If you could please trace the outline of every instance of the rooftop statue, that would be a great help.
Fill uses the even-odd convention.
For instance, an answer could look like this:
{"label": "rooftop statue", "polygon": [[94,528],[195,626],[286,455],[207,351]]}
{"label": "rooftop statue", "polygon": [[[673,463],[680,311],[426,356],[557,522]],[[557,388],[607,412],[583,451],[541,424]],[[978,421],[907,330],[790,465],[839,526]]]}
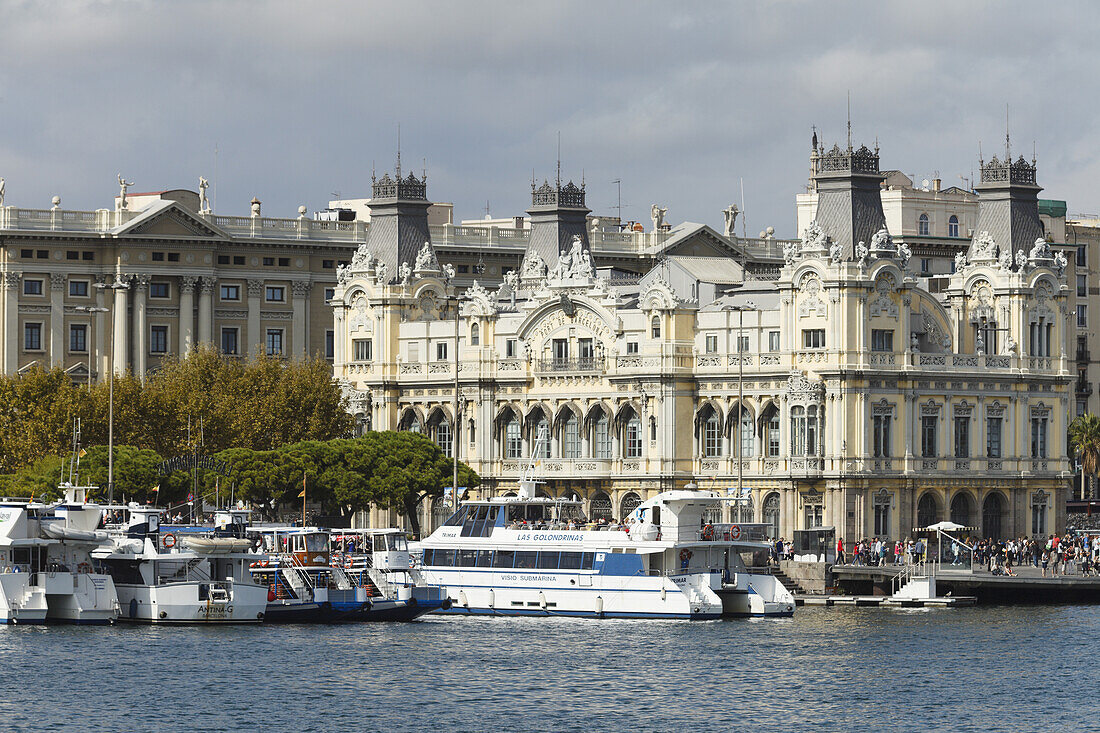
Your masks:
{"label": "rooftop statue", "polygon": [[415,262],[415,271],[439,271],[439,264],[435,254],[429,242],[425,241],[418,253]]}
{"label": "rooftop statue", "polygon": [[127,195],[128,187],[134,185],[134,181],[126,181],[120,172],[118,176],[118,181],[120,186],[120,190],[118,208],[120,210],[124,210],[128,208]]}
{"label": "rooftop statue", "polygon": [[657,204],[653,204],[651,207],[651,218],[653,222],[654,231],[658,231],[663,226],[668,209],[666,208],[662,208]]}
{"label": "rooftop statue", "polygon": [[723,211],[725,222],[724,232],[726,237],[731,238],[735,237],[735,232],[736,218],[740,212],[736,204],[732,204]]}
{"label": "rooftop statue", "polygon": [[207,189],[209,186],[209,182],[204,177],[200,176],[199,181],[199,212],[204,214],[211,213],[210,204],[207,195]]}
{"label": "rooftop statue", "polygon": [[0,206],[3,206],[4,202],[5,190],[5,179],[0,176]]}

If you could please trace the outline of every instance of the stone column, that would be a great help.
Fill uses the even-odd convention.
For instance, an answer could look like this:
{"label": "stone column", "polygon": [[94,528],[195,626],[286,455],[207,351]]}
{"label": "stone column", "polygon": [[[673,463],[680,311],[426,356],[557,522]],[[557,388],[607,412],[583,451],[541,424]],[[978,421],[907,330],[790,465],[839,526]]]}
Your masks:
{"label": "stone column", "polygon": [[51,366],[60,366],[64,369],[65,342],[64,325],[64,299],[67,275],[63,273],[51,273],[49,277],[50,285],[51,312],[50,323],[49,344],[50,362]]}
{"label": "stone column", "polygon": [[3,340],[2,346],[4,354],[3,373],[9,375],[14,374],[18,368],[18,355],[22,340],[22,335],[18,330],[18,312],[19,286],[21,278],[21,273],[11,271],[3,273],[2,283],[3,289],[4,332],[6,336]]}
{"label": "stone column", "polygon": [[[114,291],[113,315],[114,325],[114,373],[121,373],[127,370],[129,362],[129,328],[128,305],[128,288],[121,288]],[[128,285],[132,276],[128,274],[119,274],[115,276],[118,281]]]}
{"label": "stone column", "polygon": [[[104,379],[108,372],[109,366],[109,355],[107,350],[110,336],[109,330],[110,326],[104,312],[96,312],[93,319],[95,364],[95,370],[97,374],[97,381]],[[109,308],[110,304],[104,290],[97,287],[95,291],[95,307],[100,308]],[[107,274],[96,275],[96,283],[101,284],[109,284],[115,281],[113,275]]]}
{"label": "stone column", "polygon": [[194,291],[199,278],[194,276],[181,276],[180,283],[179,332],[179,356],[186,357],[190,352],[194,343]]}
{"label": "stone column", "polygon": [[208,344],[213,341],[213,321],[212,317],[213,299],[212,294],[217,282],[217,278],[212,276],[204,276],[199,278],[198,326],[197,331],[199,343]]}
{"label": "stone column", "polygon": [[138,274],[135,279],[133,311],[134,315],[134,351],[135,373],[139,378],[144,379],[147,369],[149,328],[147,322],[147,290],[151,277],[146,274]]}
{"label": "stone column", "polygon": [[263,293],[264,283],[263,279],[248,279],[247,284],[247,336],[248,340],[247,353],[254,356],[264,354],[264,340],[261,331],[261,297]]}
{"label": "stone column", "polygon": [[[304,358],[308,352],[308,298],[312,285],[309,281],[292,281],[291,286],[293,313],[291,340],[291,348],[286,351]],[[458,427],[456,423],[455,435],[458,435]]]}

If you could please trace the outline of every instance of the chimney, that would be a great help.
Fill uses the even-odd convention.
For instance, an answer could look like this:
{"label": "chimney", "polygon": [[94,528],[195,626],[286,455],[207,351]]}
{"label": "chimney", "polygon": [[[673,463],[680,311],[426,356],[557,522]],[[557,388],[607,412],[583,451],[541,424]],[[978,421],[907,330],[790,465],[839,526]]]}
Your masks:
{"label": "chimney", "polygon": [[941,179],[938,177],[932,179],[932,191],[938,193],[941,189]]}

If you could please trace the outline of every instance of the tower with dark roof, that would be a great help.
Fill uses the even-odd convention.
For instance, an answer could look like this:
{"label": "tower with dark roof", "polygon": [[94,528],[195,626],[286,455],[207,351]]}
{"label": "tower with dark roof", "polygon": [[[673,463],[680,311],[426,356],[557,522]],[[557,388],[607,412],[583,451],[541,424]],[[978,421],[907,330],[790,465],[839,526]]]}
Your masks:
{"label": "tower with dark roof", "polygon": [[816,218],[818,224],[831,240],[841,245],[843,258],[852,260],[857,242],[869,243],[874,234],[886,226],[880,195],[880,185],[884,178],[879,169],[879,155],[877,145],[874,152],[864,145],[855,151],[850,144],[845,150],[836,145],[829,151],[820,146],[811,153],[812,184],[818,195]]}
{"label": "tower with dark roof", "polygon": [[379,179],[372,178],[372,197],[369,203],[371,217],[368,242],[368,248],[373,258],[384,263],[391,278],[397,275],[400,264],[406,262],[412,267],[420,250],[426,242],[431,243],[428,222],[428,209],[431,204],[426,197],[426,175],[420,180],[411,172],[402,179],[399,163],[393,178],[387,173]]}
{"label": "tower with dark roof", "polygon": [[[1038,211],[1038,194],[1042,189],[1036,182],[1036,161],[1027,162],[1021,155],[1014,163],[1006,145],[1006,158],[1000,161],[995,155],[989,162],[980,161],[980,183],[974,187],[979,194],[979,208],[975,231],[975,242],[979,233],[987,232],[1001,251],[1007,248],[1012,254],[1023,250],[1026,254],[1044,234]],[[974,259],[976,254],[972,245],[969,259]]]}
{"label": "tower with dark roof", "polygon": [[536,253],[551,270],[557,266],[561,253],[570,251],[574,236],[580,236],[584,250],[590,252],[590,246],[586,225],[586,218],[590,211],[585,204],[585,191],[583,183],[578,187],[571,181],[562,187],[559,178],[553,186],[546,181],[537,189],[532,181],[532,204],[528,212],[531,223],[531,232],[523,262],[527,263],[532,253]]}

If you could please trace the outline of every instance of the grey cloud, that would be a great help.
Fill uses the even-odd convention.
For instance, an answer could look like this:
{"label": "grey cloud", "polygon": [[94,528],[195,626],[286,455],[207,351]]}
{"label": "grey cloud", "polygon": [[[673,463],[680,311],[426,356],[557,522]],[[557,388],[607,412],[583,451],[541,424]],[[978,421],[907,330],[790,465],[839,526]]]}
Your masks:
{"label": "grey cloud", "polygon": [[628,215],[645,221],[652,201],[668,206],[671,218],[721,223],[720,209],[738,199],[744,178],[750,231],[773,225],[784,235],[794,235],[793,197],[805,184],[811,123],[827,142],[844,140],[846,92],[851,91],[855,141],[882,144],[883,165],[928,177],[936,169],[950,185],[975,167],[979,140],[992,153],[1003,145],[1004,103],[1011,104],[1015,148],[1029,154],[1035,139],[1046,196],[1069,199],[1071,209],[1098,209],[1100,161],[1091,143],[1094,106],[1088,87],[1100,59],[1091,35],[1097,12],[1087,3],[823,3],[819,2],[670,4],[657,2],[263,3],[211,2],[25,3],[0,7],[0,96],[3,112],[0,163],[11,205],[45,207],[56,192],[70,208],[109,206],[120,169],[145,189],[195,185],[199,173],[213,178],[220,213],[244,213],[253,194],[263,199],[266,214],[292,216],[300,202],[319,209],[336,189],[346,196],[367,195],[372,164],[391,167],[399,123],[407,167],[427,158],[432,198],[455,201],[457,217],[479,217],[487,198],[496,216],[521,213],[532,168],[539,178],[553,176],[557,133],[561,131],[564,174],[588,181],[590,206],[609,214],[620,177]]}

